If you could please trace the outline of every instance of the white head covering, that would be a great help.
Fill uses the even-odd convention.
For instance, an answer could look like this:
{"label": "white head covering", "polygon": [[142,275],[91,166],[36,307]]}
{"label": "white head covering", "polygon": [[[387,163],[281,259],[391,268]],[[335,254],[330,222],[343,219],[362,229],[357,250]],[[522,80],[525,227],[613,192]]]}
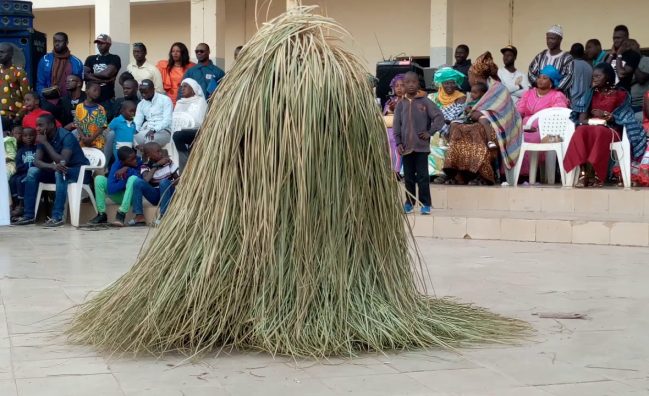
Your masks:
{"label": "white head covering", "polygon": [[191,78],[187,78],[183,80],[182,79],[181,85],[186,83],[187,84],[191,87],[194,92],[195,96],[197,96],[203,98],[205,97],[203,91],[201,87],[196,80],[195,80]]}
{"label": "white head covering", "polygon": [[195,121],[195,127],[202,125],[208,106],[202,89],[198,82],[191,78],[182,79],[181,85],[187,83],[193,90],[195,95],[189,98],[185,98],[183,97],[176,102],[174,112],[183,112],[189,114]]}
{"label": "white head covering", "polygon": [[549,33],[555,34],[561,37],[563,37],[563,29],[561,25],[554,25],[550,27],[550,29],[546,32]]}

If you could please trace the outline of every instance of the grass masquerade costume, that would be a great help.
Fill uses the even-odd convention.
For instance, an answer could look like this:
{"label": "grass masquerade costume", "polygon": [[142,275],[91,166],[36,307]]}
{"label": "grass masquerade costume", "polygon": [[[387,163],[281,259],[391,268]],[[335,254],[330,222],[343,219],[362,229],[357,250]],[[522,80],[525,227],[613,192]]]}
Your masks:
{"label": "grass masquerade costume", "polygon": [[264,25],[242,51],[238,62],[223,80],[201,130],[176,195],[156,235],[131,270],[79,309],[70,331],[72,339],[110,351],[157,353],[173,351],[195,354],[226,346],[299,356],[352,355],[359,351],[458,345],[462,342],[511,340],[527,328],[525,324],[473,307],[427,296],[416,288],[424,283],[412,272],[418,258],[412,256],[401,210],[398,186],[390,169],[385,128],[361,62],[332,39],[345,33],[333,20],[310,14],[311,8],[297,8]]}

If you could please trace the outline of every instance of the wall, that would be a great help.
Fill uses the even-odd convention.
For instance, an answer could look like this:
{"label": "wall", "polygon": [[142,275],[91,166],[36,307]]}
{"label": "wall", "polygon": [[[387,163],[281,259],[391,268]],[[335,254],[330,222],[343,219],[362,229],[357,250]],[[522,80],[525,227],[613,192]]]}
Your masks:
{"label": "wall", "polygon": [[[149,60],[154,63],[161,59],[167,59],[169,48],[173,42],[178,41],[188,43],[190,39],[189,22],[190,3],[170,3],[150,5],[135,4],[131,6],[131,42],[144,42],[147,46]],[[94,26],[94,8],[83,8],[59,10],[35,10],[35,29],[47,33],[48,43],[48,51],[52,50],[52,35],[58,31],[65,31],[70,37],[70,48],[73,54],[84,60],[89,55],[95,53],[95,47],[93,43],[95,37]],[[193,57],[193,51],[189,54]]]}
{"label": "wall", "polygon": [[[70,41],[69,45],[71,52],[83,61],[94,49],[94,8],[76,8],[78,9],[54,10],[39,10],[34,12],[35,16],[35,30],[41,31],[47,35],[47,46],[48,52],[52,50],[52,37],[54,33],[61,31],[68,33]],[[75,23],[70,23],[70,21],[75,21]]]}
{"label": "wall", "polygon": [[[571,45],[576,42],[584,44],[588,39],[598,38],[605,48],[610,47],[613,27],[618,24],[626,24],[631,32],[631,36],[636,38],[643,47],[649,47],[649,26],[646,22],[646,16],[649,11],[649,0],[630,0],[624,3],[623,8],[614,2],[606,0],[582,0],[578,1],[548,0],[542,3],[525,0],[455,0],[453,4],[453,42],[455,46],[462,43],[469,45],[473,60],[486,50],[492,51],[498,64],[502,64],[499,49],[511,42],[519,49],[518,68],[527,68],[533,57],[545,47],[545,33],[552,24],[561,24],[564,29],[564,41],[562,46],[564,50],[569,50]],[[510,7],[513,2],[513,24],[510,17]]]}

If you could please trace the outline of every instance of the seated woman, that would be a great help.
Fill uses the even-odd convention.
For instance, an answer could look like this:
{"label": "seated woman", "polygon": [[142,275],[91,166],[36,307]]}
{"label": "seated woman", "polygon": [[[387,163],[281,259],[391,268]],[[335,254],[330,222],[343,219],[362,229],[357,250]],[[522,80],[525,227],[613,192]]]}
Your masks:
{"label": "seated woman", "polygon": [[[608,168],[610,156],[610,143],[621,140],[622,132],[625,127],[631,146],[631,159],[640,159],[645,154],[647,146],[647,135],[635,118],[628,93],[625,89],[615,87],[615,71],[609,64],[603,63],[596,66],[593,71],[593,78],[592,89],[586,96],[585,105],[574,108],[579,114],[579,123],[573,135],[564,158],[564,166],[567,173],[582,165],[582,172],[575,187],[601,187],[608,176]],[[586,165],[592,166],[592,170],[586,169]]]}
{"label": "seated woman", "polygon": [[[488,84],[488,90],[474,105],[466,123],[452,123],[449,138],[449,146],[446,156],[444,167],[444,171],[454,182],[476,184],[478,176],[485,184],[493,184],[497,181],[494,169],[500,169],[492,163],[497,162],[499,150],[506,168],[511,170],[515,165],[519,154],[522,141],[520,116],[516,110],[508,90],[499,80],[497,74],[498,69],[493,60],[491,53],[487,52],[476,59],[469,71],[469,81],[472,86],[481,83]],[[490,142],[498,144],[492,144],[493,149],[490,149]]]}
{"label": "seated woman", "polygon": [[396,105],[402,100],[405,93],[405,89],[403,81],[406,74],[398,74],[390,81],[390,87],[394,95],[385,104],[383,112],[390,148],[390,156],[393,171],[399,174],[402,168],[401,157],[398,152],[392,126],[393,116]]}
{"label": "seated woman", "polygon": [[208,105],[205,99],[203,91],[198,82],[190,78],[183,80],[180,87],[182,98],[178,100],[174,109],[174,114],[181,113],[187,114],[193,118],[195,126],[191,129],[185,129],[178,131],[174,131],[172,137],[180,156],[180,166],[183,170],[189,154],[189,148],[193,142],[196,136],[198,131],[204,120]]}
{"label": "seated woman", "polygon": [[[555,107],[568,108],[569,102],[566,96],[556,88],[562,79],[560,72],[553,65],[547,65],[541,70],[535,87],[527,91],[518,102],[516,106],[519,113],[523,119],[522,120],[524,127],[532,116],[542,110]],[[525,130],[524,137],[524,141],[530,143],[541,143],[541,137],[538,129],[538,122],[535,122],[531,129]],[[521,175],[525,176],[529,175],[529,153],[526,153],[521,169]],[[543,163],[543,157],[541,156],[538,161]]]}
{"label": "seated woman", "polygon": [[[461,118],[465,107],[466,95],[458,89],[466,81],[466,76],[460,72],[450,67],[443,67],[434,73],[433,83],[437,86],[438,91],[429,95],[429,99],[441,110],[445,120],[445,124],[441,131],[441,135],[447,139],[451,123],[452,122]],[[446,175],[441,174],[432,181],[438,185],[447,181]],[[434,164],[437,158],[432,157],[435,151],[431,149],[431,155],[428,160]],[[439,172],[443,166],[443,163],[438,168]]]}

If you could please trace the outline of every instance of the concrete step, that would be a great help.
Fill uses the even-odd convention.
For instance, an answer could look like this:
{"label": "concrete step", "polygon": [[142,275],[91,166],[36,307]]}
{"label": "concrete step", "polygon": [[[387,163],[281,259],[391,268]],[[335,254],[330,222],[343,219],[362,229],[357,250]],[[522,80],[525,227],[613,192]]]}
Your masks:
{"label": "concrete step", "polygon": [[565,188],[551,186],[535,187],[507,187],[493,186],[489,187],[475,186],[440,186],[431,184],[432,206],[437,209],[494,211],[529,212],[552,214],[578,213],[591,214],[628,215],[637,216],[645,219],[649,218],[649,189],[633,189],[625,190],[621,188],[581,189]]}
{"label": "concrete step", "polygon": [[407,216],[415,236],[457,239],[499,240],[558,243],[636,246],[649,247],[649,220],[635,215],[586,212],[551,213],[502,210],[469,210],[435,209],[429,217],[416,214]]}

